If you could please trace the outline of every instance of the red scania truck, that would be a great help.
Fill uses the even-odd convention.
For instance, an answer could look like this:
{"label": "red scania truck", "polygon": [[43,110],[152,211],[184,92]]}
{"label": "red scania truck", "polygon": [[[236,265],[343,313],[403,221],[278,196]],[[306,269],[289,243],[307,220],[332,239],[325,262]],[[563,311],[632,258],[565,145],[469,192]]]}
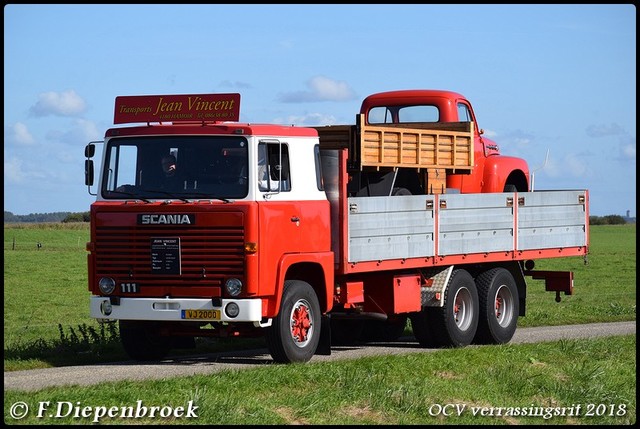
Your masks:
{"label": "red scania truck", "polygon": [[[264,336],[274,362],[306,362],[316,353],[330,354],[331,344],[365,340],[394,340],[403,333],[408,321],[419,344],[425,347],[460,347],[472,344],[497,344],[509,342],[526,307],[527,276],[545,281],[545,290],[572,295],[573,272],[535,271],[533,260],[588,255],[589,190],[530,190],[530,174],[525,160],[501,155],[497,144],[482,135],[470,103],[457,92],[433,90],[410,90],[379,93],[365,98],[353,125],[303,127],[239,122],[240,94],[145,95],[116,97],[114,124],[135,124],[107,129],[104,141],[89,143],[85,149],[85,182],[96,201],[92,202],[90,240],[87,244],[90,316],[101,321],[118,321],[123,347],[133,360],[160,360],[172,349],[192,344],[195,337]],[[161,160],[169,155],[175,164],[172,178],[165,177]],[[101,166],[94,171],[97,142],[102,146]]]}

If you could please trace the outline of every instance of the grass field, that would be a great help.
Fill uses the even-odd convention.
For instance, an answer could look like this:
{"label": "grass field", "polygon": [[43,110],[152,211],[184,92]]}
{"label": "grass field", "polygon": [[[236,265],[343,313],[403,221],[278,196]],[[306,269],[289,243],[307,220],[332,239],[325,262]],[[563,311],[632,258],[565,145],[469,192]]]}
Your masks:
{"label": "grass field", "polygon": [[[5,224],[4,235],[4,344],[4,370],[10,370],[127,358],[119,344],[117,328],[99,324],[89,317],[85,243],[89,240],[88,223],[57,224]],[[590,228],[591,244],[586,266],[583,257],[538,260],[536,270],[570,270],[574,272],[574,296],[562,296],[561,303],[555,303],[555,294],[544,291],[544,282],[528,279],[527,315],[517,322],[523,327],[615,321],[636,320],[636,252],[635,247],[636,225],[618,225],[595,226]],[[213,343],[214,348],[228,346],[228,342]]]}
{"label": "grass field", "polygon": [[[4,391],[5,422],[13,424],[145,424],[376,424],[595,424],[628,425],[636,422],[636,336],[627,336],[518,345],[485,346],[400,356],[387,356],[332,363],[266,365],[262,368],[143,382],[106,382],[96,386],[52,388],[30,393]],[[89,235],[85,224],[66,229],[56,224],[49,226],[5,225],[4,355],[5,371],[10,370],[127,359],[118,343],[118,335],[89,319],[85,245]],[[581,258],[540,260],[536,269],[573,270],[575,275],[575,294],[555,303],[553,293],[544,292],[543,282],[529,282],[527,316],[519,320],[519,326],[534,326],[636,320],[636,225],[612,226],[592,226],[590,253],[587,266]],[[15,403],[23,402],[33,410],[45,402],[63,401],[64,407],[135,407],[139,399],[145,406],[170,407],[197,405],[197,417],[96,418],[95,414],[84,417],[29,414],[25,419],[13,420],[8,417]],[[242,342],[206,347],[242,347]]]}

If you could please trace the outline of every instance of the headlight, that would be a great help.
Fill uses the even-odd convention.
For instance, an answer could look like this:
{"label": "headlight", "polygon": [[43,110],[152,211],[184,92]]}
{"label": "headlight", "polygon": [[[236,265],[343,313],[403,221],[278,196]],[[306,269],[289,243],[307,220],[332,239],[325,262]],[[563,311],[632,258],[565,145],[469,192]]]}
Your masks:
{"label": "headlight", "polygon": [[242,289],[242,283],[239,279],[235,278],[229,278],[225,283],[225,288],[228,294],[233,297],[237,296],[241,293]]}
{"label": "headlight", "polygon": [[115,289],[115,282],[112,278],[104,277],[99,280],[99,288],[101,292],[105,295],[110,295]]}

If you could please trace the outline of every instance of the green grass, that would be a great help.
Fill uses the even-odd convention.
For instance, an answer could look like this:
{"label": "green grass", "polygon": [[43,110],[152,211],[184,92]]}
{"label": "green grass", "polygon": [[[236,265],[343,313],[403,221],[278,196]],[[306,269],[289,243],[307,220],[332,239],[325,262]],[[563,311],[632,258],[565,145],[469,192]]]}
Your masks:
{"label": "green grass", "polygon": [[[4,391],[5,420],[15,424],[91,424],[95,422],[95,407],[136,407],[138,399],[146,407],[187,407],[190,401],[197,407],[196,418],[103,418],[98,421],[103,424],[316,425],[400,425],[441,424],[462,425],[587,424],[628,425],[636,422],[636,335],[585,340],[566,340],[535,344],[470,347],[426,353],[362,358],[348,361],[281,365],[265,365],[257,368],[142,382],[107,382],[94,386],[73,386],[44,389],[36,392]],[[13,421],[8,419],[10,407],[18,401],[24,401],[32,411],[25,419]],[[69,405],[80,408],[90,407],[86,417],[54,417],[58,402],[66,414]],[[51,410],[38,419],[37,408],[48,401]],[[533,417],[521,414],[534,412]]]}
{"label": "green grass", "polygon": [[590,227],[590,245],[589,254],[586,259],[578,257],[537,260],[535,269],[540,270],[574,271],[574,294],[570,296],[561,295],[562,302],[555,303],[555,293],[544,292],[544,282],[528,279],[527,315],[519,319],[518,326],[526,327],[636,320],[636,224],[594,226]]}
{"label": "green grass", "polygon": [[[5,224],[4,245],[4,365],[5,371],[12,370],[123,360],[128,359],[120,345],[117,330],[113,325],[103,326],[89,317],[86,250],[85,245],[89,238],[88,223],[54,224]],[[573,296],[562,296],[562,302],[555,303],[555,294],[544,291],[544,282],[528,279],[527,315],[519,319],[519,327],[634,320],[636,316],[635,240],[636,224],[591,226],[591,243],[587,266],[581,257],[538,260],[536,270],[573,270],[575,287]],[[243,348],[263,345],[260,340],[204,340],[198,342],[200,351],[215,351],[231,347]]]}

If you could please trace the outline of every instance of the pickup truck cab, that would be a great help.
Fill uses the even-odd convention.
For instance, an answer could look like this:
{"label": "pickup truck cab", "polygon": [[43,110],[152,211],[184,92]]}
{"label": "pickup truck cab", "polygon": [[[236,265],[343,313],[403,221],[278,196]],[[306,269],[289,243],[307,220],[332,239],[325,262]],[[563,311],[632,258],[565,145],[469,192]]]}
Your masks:
{"label": "pickup truck cab", "polygon": [[483,136],[483,131],[479,126],[471,104],[462,94],[444,90],[400,90],[372,94],[364,99],[361,106],[360,113],[365,115],[365,124],[372,125],[405,124],[411,128],[427,127],[431,128],[438,125],[455,127],[455,123],[470,122],[475,123],[474,152],[474,169],[460,173],[447,175],[446,188],[448,193],[470,193],[523,192],[529,191],[530,177],[528,165],[524,159],[501,155],[498,145],[492,140]]}

